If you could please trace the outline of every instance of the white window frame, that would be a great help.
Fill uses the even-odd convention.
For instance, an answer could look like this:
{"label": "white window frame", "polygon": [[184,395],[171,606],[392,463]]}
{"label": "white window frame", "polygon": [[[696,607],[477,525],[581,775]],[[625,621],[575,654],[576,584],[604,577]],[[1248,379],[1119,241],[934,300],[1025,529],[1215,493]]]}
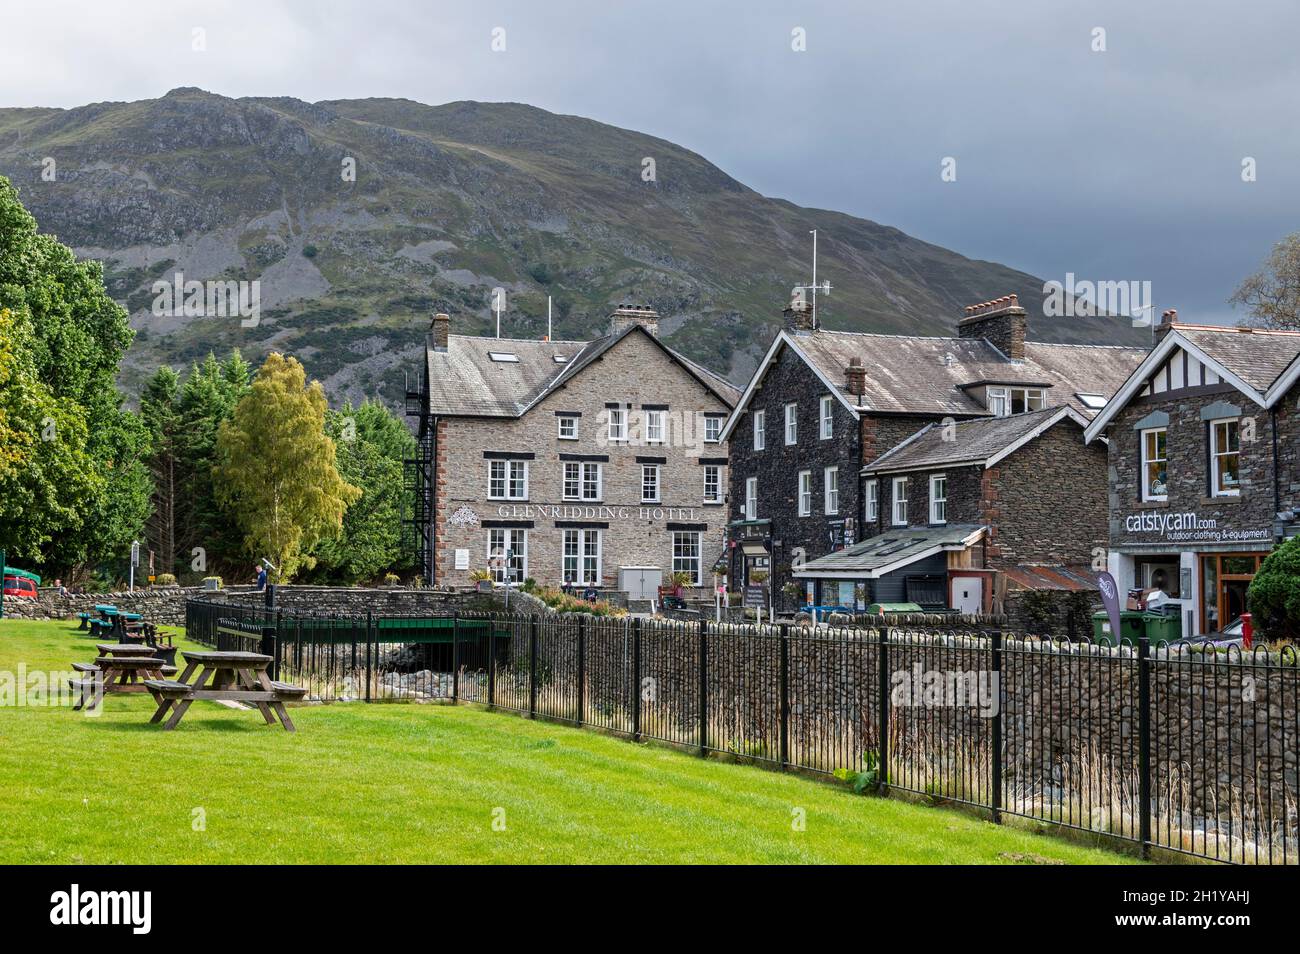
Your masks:
{"label": "white window frame", "polygon": [[[698,531],[673,531],[672,573],[684,571],[691,572],[692,576],[692,585],[699,586],[703,584],[702,549],[702,534]],[[691,538],[690,546],[695,550],[693,556],[679,556],[680,545],[684,538]]]}
{"label": "white window frame", "polygon": [[803,470],[798,472],[797,497],[798,516],[803,517],[810,516],[812,512],[812,493],[811,470]]}
{"label": "white window frame", "polygon": [[725,420],[724,418],[717,415],[705,415],[704,434],[704,443],[720,443],[721,430]]}
{"label": "white window frame", "polygon": [[[1166,427],[1145,429],[1139,431],[1139,440],[1141,495],[1142,501],[1168,501],[1168,433]],[[1157,494],[1151,491],[1148,476],[1148,467],[1154,463],[1164,464],[1166,492],[1162,494]],[[1148,457],[1148,435],[1160,435],[1164,434],[1164,458]]]}
{"label": "white window frame", "polygon": [[723,502],[722,479],[721,465],[716,464],[704,465],[703,476],[703,503],[708,504],[718,504]]}
{"label": "white window frame", "polygon": [[820,399],[819,414],[820,439],[828,440],[833,438],[833,396],[825,395]]}
{"label": "white window frame", "polygon": [[784,405],[784,442],[786,446],[792,446],[797,444],[798,438],[797,402],[791,402]]}
{"label": "white window frame", "polygon": [[[662,499],[662,467],[658,464],[641,464],[641,503],[660,503]],[[653,496],[647,495],[647,489],[651,481],[651,475],[653,475]]]}
{"label": "white window frame", "polygon": [[[987,409],[1000,418],[1046,408],[1045,390],[1041,388],[1002,386],[988,386],[987,391]],[[1022,411],[1014,411],[1014,405],[1018,396],[1025,407]],[[1031,401],[1037,404],[1037,408],[1030,406]]]}
{"label": "white window frame", "polygon": [[752,521],[758,519],[758,477],[754,476],[746,478],[745,489],[745,519]]}
{"label": "white window frame", "polygon": [[891,522],[893,526],[908,526],[908,499],[907,494],[909,478],[905,477],[893,477],[891,484]]}
{"label": "white window frame", "polygon": [[[561,580],[579,585],[600,585],[603,581],[603,537],[600,528],[566,528],[562,530],[561,545]],[[594,539],[594,568],[591,563],[593,556],[590,551],[590,545]],[[569,549],[571,540],[575,551],[570,555]]]}
{"label": "white window frame", "polygon": [[[562,461],[562,499],[570,501],[600,502],[603,498],[603,465],[599,462],[577,461]],[[594,496],[588,492],[594,489]]]}
{"label": "white window frame", "polygon": [[[578,417],[571,415],[560,415],[557,419],[557,438],[561,440],[578,440],[579,436],[578,430],[579,426],[578,421]],[[571,425],[571,433],[565,434],[565,424]]]}
{"label": "white window frame", "polygon": [[[527,578],[528,544],[528,532],[526,528],[488,527],[487,556],[489,560],[494,556],[496,550],[514,550],[515,556],[508,561],[506,567],[500,569],[492,568],[490,570],[494,582],[504,582],[508,579],[512,582],[521,582]],[[494,545],[494,538],[499,534],[503,539],[500,547]],[[507,571],[513,566],[515,572],[507,577]],[[513,547],[516,540],[523,544],[520,548]]]}
{"label": "white window frame", "polygon": [[[1209,421],[1210,429],[1211,497],[1235,497],[1240,495],[1240,486],[1221,489],[1221,462],[1224,457],[1236,456],[1237,460],[1238,480],[1240,480],[1241,454],[1240,427],[1239,418],[1223,418]],[[1218,435],[1219,425],[1231,425],[1237,428],[1236,450],[1220,451]]]}
{"label": "white window frame", "polygon": [[661,444],[666,442],[667,412],[663,410],[647,410],[645,414],[646,436],[646,442],[650,444]]}
{"label": "white window frame", "polygon": [[878,482],[875,478],[871,478],[866,482],[865,489],[865,520],[872,523],[877,522],[879,518],[878,503],[878,493],[879,487]]}
{"label": "white window frame", "polygon": [[[936,474],[929,477],[929,521],[931,525],[947,524],[946,514],[947,492],[945,474]],[[942,496],[940,496],[937,487],[942,482]]]}
{"label": "white window frame", "polygon": [[824,468],[824,515],[838,515],[839,508],[838,465]]}
{"label": "white window frame", "polygon": [[765,409],[756,409],[753,413],[753,448],[756,452],[765,450]]}
{"label": "white window frame", "polygon": [[622,443],[628,441],[628,411],[626,406],[608,407],[608,441],[618,443]]}
{"label": "white window frame", "polygon": [[[489,459],[489,477],[488,500],[528,500],[529,463],[526,459],[504,458]],[[518,467],[522,472],[522,490],[519,494],[512,493],[512,488],[520,479],[517,472]],[[501,482],[502,493],[494,493],[494,484]],[[502,472],[499,482],[495,472],[499,466]]]}

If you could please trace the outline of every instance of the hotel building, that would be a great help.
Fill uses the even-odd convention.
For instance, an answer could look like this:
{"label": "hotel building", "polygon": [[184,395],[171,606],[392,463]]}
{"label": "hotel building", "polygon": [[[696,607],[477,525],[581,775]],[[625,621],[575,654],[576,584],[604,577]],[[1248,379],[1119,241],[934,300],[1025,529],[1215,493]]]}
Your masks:
{"label": "hotel building", "polygon": [[413,462],[412,475],[422,497],[415,518],[423,537],[421,559],[427,578],[439,585],[467,585],[472,571],[488,569],[496,580],[621,590],[632,599],[649,599],[672,573],[685,573],[695,587],[708,587],[724,550],[728,453],[720,432],[739,392],[725,380],[667,347],[658,337],[658,315],[648,307],[622,306],[611,315],[609,334],[588,342],[486,338],[451,335],[449,315],[435,315],[426,349],[426,375],[420,393],[422,461]]}

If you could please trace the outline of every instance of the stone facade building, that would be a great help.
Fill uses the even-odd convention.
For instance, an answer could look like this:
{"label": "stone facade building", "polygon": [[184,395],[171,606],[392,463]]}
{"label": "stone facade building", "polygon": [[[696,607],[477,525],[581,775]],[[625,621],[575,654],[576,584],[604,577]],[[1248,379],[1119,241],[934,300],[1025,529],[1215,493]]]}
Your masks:
{"label": "stone facade building", "polygon": [[786,327],[777,335],[743,393],[724,431],[731,455],[731,578],[733,586],[745,584],[756,570],[769,572],[774,605],[788,611],[818,596],[793,575],[797,566],[851,546],[878,531],[881,505],[878,483],[860,480],[860,471],[926,426],[1004,417],[1067,407],[1089,420],[1143,358],[1143,349],[1111,346],[1052,344],[1027,339],[1027,315],[1013,296],[967,308],[954,337],[888,335],[829,331],[818,327],[813,311],[798,302],[786,311]]}
{"label": "stone facade building", "polygon": [[1107,515],[1104,487],[1107,462],[1104,446],[1085,446],[1082,434],[1089,420],[1069,405],[1004,417],[976,418],[958,423],[930,424],[880,456],[863,470],[864,487],[873,487],[872,498],[880,502],[874,521],[865,524],[863,542],[804,564],[794,575],[814,586],[814,604],[858,610],[873,603],[912,602],[927,608],[953,608],[969,614],[1006,613],[1023,590],[1092,591],[1091,563],[1106,541]]}
{"label": "stone facade building", "polygon": [[1180,605],[1184,634],[1214,632],[1233,622],[1245,609],[1245,592],[1260,562],[1277,541],[1300,532],[1296,517],[1300,498],[1300,333],[1178,323],[1175,313],[1167,311],[1156,346],[1087,430],[1088,440],[1106,437],[1109,456],[1109,567],[1121,590],[1159,586]]}
{"label": "stone facade building", "polygon": [[611,333],[590,342],[497,339],[451,335],[448,315],[435,316],[428,346],[424,430],[429,452],[431,550],[428,576],[438,584],[467,584],[473,571],[488,569],[497,581],[523,582],[625,591],[633,598],[654,598],[657,586],[675,572],[686,572],[695,586],[709,586],[724,543],[727,451],[720,432],[738,393],[729,383],[666,347],[657,337],[657,315],[648,308],[623,306],[611,316]]}

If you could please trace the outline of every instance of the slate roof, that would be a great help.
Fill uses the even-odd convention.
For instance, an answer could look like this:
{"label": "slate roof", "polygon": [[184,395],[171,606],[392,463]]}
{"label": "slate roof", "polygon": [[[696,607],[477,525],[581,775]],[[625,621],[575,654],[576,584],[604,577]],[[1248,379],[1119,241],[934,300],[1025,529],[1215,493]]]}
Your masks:
{"label": "slate roof", "polygon": [[1174,324],[1174,329],[1191,343],[1256,389],[1263,392],[1300,356],[1300,335],[1293,332],[1273,332],[1257,329],[1244,330],[1233,328],[1214,329]]}
{"label": "slate roof", "polygon": [[808,562],[793,572],[793,576],[831,576],[839,572],[859,578],[875,578],[919,560],[937,548],[951,550],[963,549],[985,531],[982,526],[974,524],[952,524],[939,527],[921,527],[892,529],[854,545]]}
{"label": "slate roof", "polygon": [[[632,333],[646,334],[730,408],[739,398],[739,391],[720,376],[677,353],[636,324],[589,342],[491,338],[450,335],[446,352],[426,349],[429,413],[440,416],[518,417]],[[515,354],[517,361],[493,361],[491,353]]]}
{"label": "slate roof", "polygon": [[1095,413],[1077,398],[1078,393],[1111,396],[1147,354],[1146,349],[1117,346],[1057,344],[1026,341],[1024,361],[1012,361],[986,340],[977,338],[906,336],[821,330],[791,336],[796,346],[830,380],[843,390],[844,370],[852,358],[858,358],[866,370],[866,392],[857,403],[862,409],[879,412],[988,416],[981,402],[962,388],[982,382],[1046,387],[1045,396],[1048,408],[1068,404],[1089,418]]}
{"label": "slate roof", "polygon": [[949,426],[930,424],[884,453],[863,470],[863,474],[909,470],[953,465],[957,463],[982,464],[1020,442],[1033,439],[1036,431],[1045,430],[1060,421],[1072,420],[1082,429],[1087,421],[1069,405],[1003,417],[985,417],[958,422]]}

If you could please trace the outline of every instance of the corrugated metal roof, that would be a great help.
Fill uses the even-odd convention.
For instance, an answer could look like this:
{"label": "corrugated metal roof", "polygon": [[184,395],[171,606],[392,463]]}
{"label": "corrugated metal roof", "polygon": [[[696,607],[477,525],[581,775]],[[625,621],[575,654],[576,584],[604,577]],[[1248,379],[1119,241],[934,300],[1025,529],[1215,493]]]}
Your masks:
{"label": "corrugated metal roof", "polygon": [[1061,565],[1045,565],[1041,566],[1021,566],[1002,570],[1009,584],[1026,589],[1080,592],[1098,589],[1096,579],[1087,568]]}
{"label": "corrugated metal roof", "polygon": [[961,549],[983,534],[983,527],[975,524],[953,524],[940,527],[921,527],[892,529],[854,545],[808,562],[793,572],[794,576],[825,576],[843,572],[846,576],[873,577],[883,571],[889,571],[916,561],[938,549]]}

